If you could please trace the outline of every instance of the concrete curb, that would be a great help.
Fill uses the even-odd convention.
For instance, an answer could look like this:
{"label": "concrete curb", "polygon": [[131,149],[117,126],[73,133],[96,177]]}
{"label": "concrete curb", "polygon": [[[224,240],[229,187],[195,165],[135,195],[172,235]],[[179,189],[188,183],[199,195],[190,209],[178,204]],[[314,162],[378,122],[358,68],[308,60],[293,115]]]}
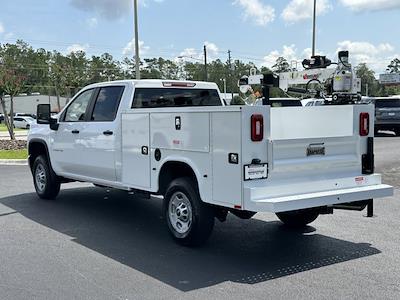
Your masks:
{"label": "concrete curb", "polygon": [[23,166],[28,165],[28,163],[27,159],[0,159],[0,165],[19,165]]}

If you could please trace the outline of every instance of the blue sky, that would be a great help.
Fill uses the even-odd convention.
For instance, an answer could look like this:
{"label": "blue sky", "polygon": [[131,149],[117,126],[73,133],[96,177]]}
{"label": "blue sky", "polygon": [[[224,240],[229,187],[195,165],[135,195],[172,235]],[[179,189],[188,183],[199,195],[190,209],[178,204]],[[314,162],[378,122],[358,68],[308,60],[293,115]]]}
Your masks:
{"label": "blue sky", "polygon": [[[161,57],[173,58],[184,55],[201,58],[202,45],[207,44],[211,58],[227,59],[227,50],[231,50],[233,59],[253,60],[257,65],[271,65],[278,56],[283,55],[289,60],[299,60],[310,55],[312,0],[180,0],[139,0],[139,15],[141,54],[145,57]],[[23,39],[35,47],[42,47],[50,50],[55,49],[64,53],[75,50],[83,49],[90,55],[108,52],[120,59],[126,55],[133,55],[133,20],[130,0],[3,0],[0,11],[0,43],[13,42],[17,39]],[[400,31],[398,23],[400,15],[400,0],[318,0],[318,29],[317,46],[318,52],[329,56],[334,59],[336,51],[340,49],[350,50],[353,63],[366,62],[377,72],[384,71],[392,58],[400,56]]]}

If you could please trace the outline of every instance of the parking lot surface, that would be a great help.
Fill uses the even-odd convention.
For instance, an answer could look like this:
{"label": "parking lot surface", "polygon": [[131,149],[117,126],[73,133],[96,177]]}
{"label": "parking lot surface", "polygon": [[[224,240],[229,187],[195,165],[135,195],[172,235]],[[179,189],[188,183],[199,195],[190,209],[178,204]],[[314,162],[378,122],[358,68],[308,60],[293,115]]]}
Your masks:
{"label": "parking lot surface", "polygon": [[173,243],[169,236],[161,214],[161,199],[143,199],[118,191],[110,191],[87,184],[74,183],[65,185],[57,201],[41,201],[36,197],[27,166],[0,166],[0,299],[241,299],[400,299],[400,138],[383,135],[376,139],[375,150],[377,171],[383,174],[384,182],[395,186],[395,196],[375,201],[375,218],[364,218],[365,212],[335,211],[334,215],[321,216],[312,225],[301,231],[286,230],[273,214],[257,214],[252,220],[244,221],[230,215],[225,223],[217,222],[213,235],[204,247],[196,249],[184,248]]}

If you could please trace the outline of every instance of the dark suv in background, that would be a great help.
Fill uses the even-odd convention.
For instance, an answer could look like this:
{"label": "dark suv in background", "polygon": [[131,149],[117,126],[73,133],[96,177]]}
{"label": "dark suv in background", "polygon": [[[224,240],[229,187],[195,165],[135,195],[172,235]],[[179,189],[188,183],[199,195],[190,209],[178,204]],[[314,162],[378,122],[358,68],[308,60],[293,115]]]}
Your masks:
{"label": "dark suv in background", "polygon": [[392,131],[398,136],[400,136],[400,97],[387,97],[383,98],[376,98],[371,101],[375,104],[375,134],[380,130],[387,130]]}

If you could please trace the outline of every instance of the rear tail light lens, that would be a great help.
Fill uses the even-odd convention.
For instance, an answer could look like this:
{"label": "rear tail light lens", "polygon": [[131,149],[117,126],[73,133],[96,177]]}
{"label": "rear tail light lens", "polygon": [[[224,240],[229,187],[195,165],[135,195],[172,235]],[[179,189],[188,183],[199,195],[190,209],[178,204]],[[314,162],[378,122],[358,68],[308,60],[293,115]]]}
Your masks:
{"label": "rear tail light lens", "polygon": [[257,114],[251,116],[251,140],[254,142],[259,142],[263,140],[264,134],[264,128],[263,115]]}
{"label": "rear tail light lens", "polygon": [[365,112],[360,114],[360,123],[359,130],[360,136],[368,136],[369,134],[370,120],[369,115],[370,114]]}

